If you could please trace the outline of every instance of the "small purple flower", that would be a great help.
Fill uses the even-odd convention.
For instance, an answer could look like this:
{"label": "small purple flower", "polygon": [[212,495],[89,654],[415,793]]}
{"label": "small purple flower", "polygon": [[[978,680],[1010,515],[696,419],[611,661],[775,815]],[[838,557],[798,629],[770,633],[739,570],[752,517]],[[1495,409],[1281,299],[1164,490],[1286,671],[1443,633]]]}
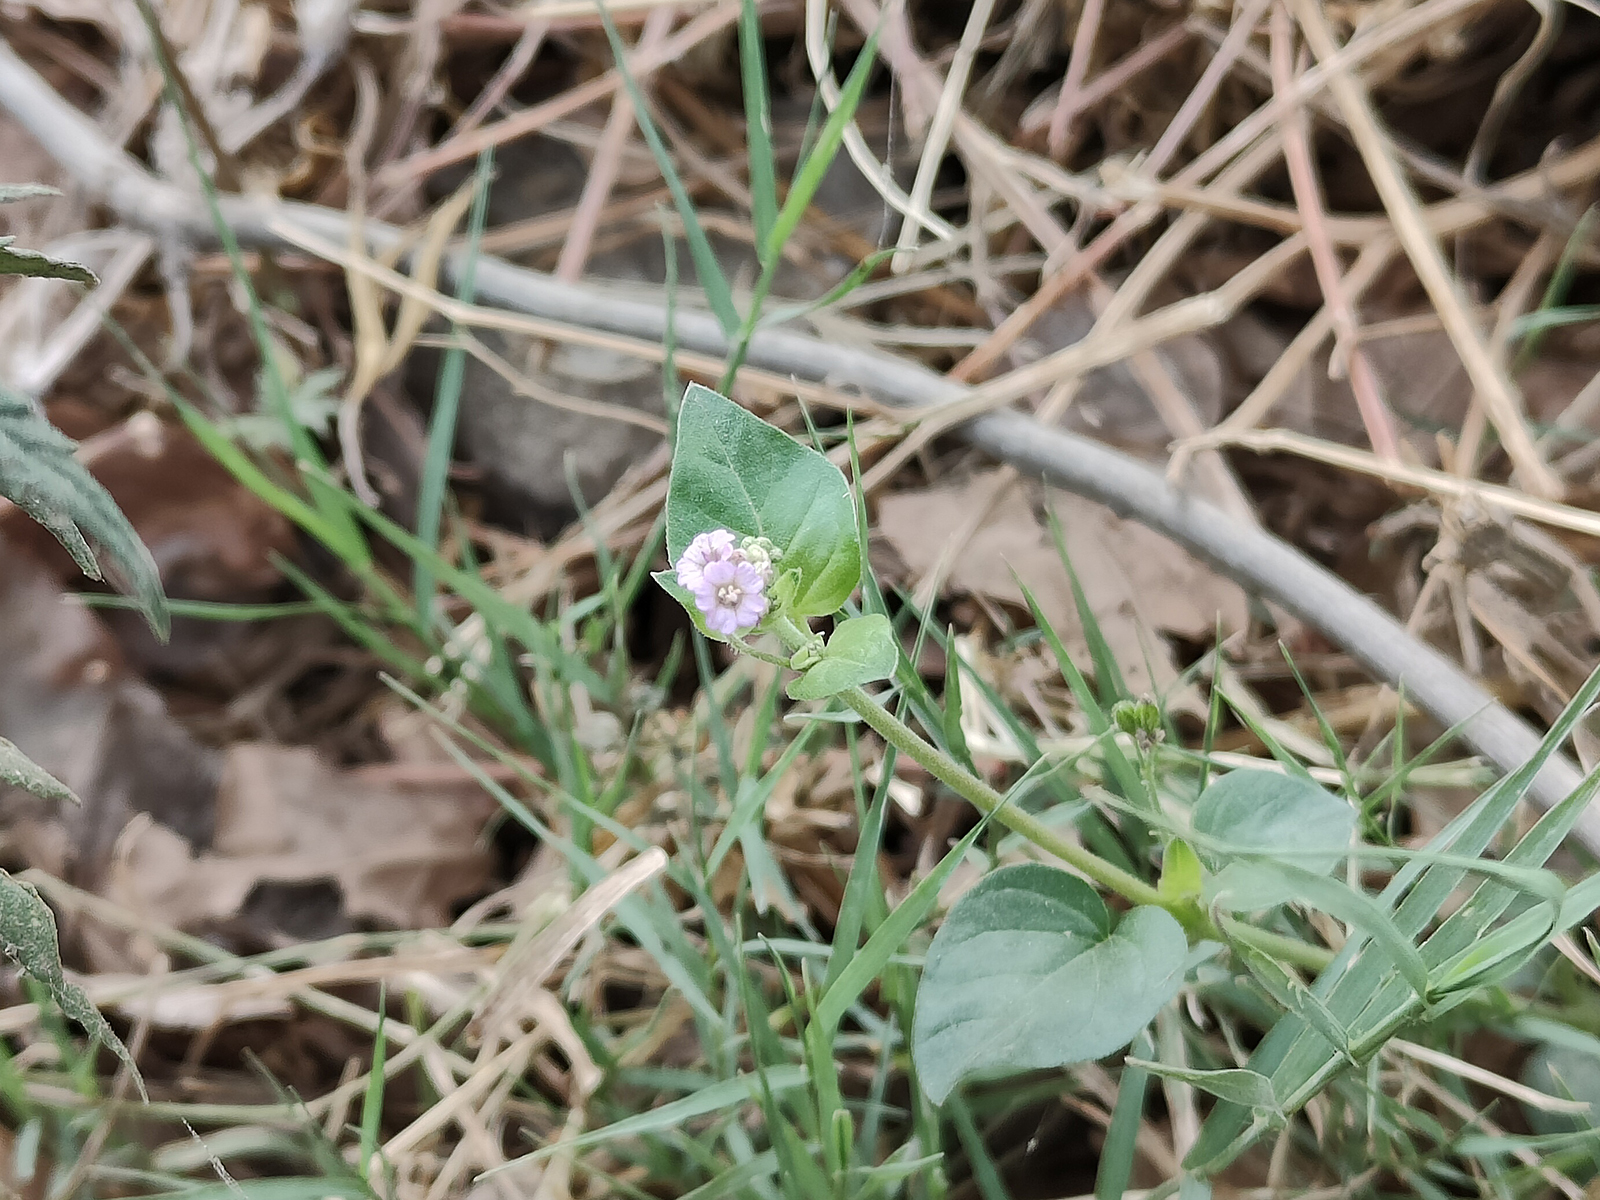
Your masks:
{"label": "small purple flower", "polygon": [[704,570],[709,564],[719,561],[731,561],[737,554],[735,535],[727,529],[719,529],[697,535],[685,550],[675,567],[679,585],[692,592],[699,591]]}
{"label": "small purple flower", "polygon": [[708,628],[726,637],[757,625],[768,610],[768,600],[764,593],[766,581],[762,573],[749,563],[741,560],[721,559],[704,566],[699,585],[694,590],[696,604],[704,616]]}

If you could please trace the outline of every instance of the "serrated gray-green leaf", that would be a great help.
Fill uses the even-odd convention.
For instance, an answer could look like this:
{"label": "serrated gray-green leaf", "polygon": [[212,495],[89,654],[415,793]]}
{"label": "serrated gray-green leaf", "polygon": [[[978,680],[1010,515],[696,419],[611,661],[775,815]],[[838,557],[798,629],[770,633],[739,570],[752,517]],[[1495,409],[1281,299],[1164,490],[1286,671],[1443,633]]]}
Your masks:
{"label": "serrated gray-green leaf", "polygon": [[0,204],[8,203],[20,200],[61,194],[57,189],[44,185],[32,183],[25,184],[0,185]]}
{"label": "serrated gray-green leaf", "polygon": [[34,278],[67,280],[92,286],[98,283],[97,277],[86,266],[66,260],[57,259],[37,251],[15,248],[7,244],[0,247],[0,275],[20,276]]}
{"label": "serrated gray-green leaf", "polygon": [[112,581],[139,601],[152,628],[164,638],[170,621],[156,564],[111,496],[74,457],[75,443],[55,429],[27,398],[0,386],[0,491],[58,538],[87,576],[103,579],[101,564],[91,546],[91,541],[103,551]]}
{"label": "serrated gray-green leaf", "polygon": [[21,788],[44,799],[82,803],[72,791],[35,763],[10,741],[0,737],[0,782]]}
{"label": "serrated gray-green leaf", "polygon": [[82,989],[66,979],[59,954],[57,929],[52,912],[33,887],[0,870],[0,951],[41,984],[64,1014],[79,1024],[96,1041],[107,1045],[127,1064],[137,1080],[138,1072],[129,1052]]}

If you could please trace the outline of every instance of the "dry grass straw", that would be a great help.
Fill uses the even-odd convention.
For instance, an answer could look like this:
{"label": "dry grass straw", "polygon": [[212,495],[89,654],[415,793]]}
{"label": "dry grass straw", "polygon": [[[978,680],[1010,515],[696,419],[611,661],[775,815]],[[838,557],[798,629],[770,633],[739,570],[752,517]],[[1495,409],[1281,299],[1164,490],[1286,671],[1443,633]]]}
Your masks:
{"label": "dry grass straw", "polygon": [[[1437,0],[1379,13],[1342,47],[1315,0],[1242,0],[1224,32],[1197,16],[1170,26],[1101,70],[1112,11],[1097,0],[1082,5],[1066,73],[1046,112],[1043,154],[1011,144],[975,114],[968,93],[995,6],[979,0],[943,70],[921,51],[907,6],[841,0],[840,8],[863,30],[877,30],[910,135],[921,144],[914,182],[904,192],[854,128],[845,148],[899,220],[891,279],[870,284],[858,298],[896,303],[970,277],[993,327],[903,322],[903,345],[973,346],[950,373],[977,385],[970,397],[911,420],[851,396],[843,380],[826,387],[745,369],[742,391],[857,410],[867,492],[883,488],[952,426],[996,407],[1028,401],[1047,422],[1065,415],[1090,371],[1126,362],[1177,446],[1173,463],[1240,521],[1256,521],[1253,505],[1218,451],[1226,446],[1297,455],[1449,502],[1481,504],[1548,527],[1600,537],[1600,515],[1560,502],[1561,482],[1529,434],[1504,352],[1511,321],[1525,310],[1568,233],[1559,201],[1600,171],[1600,139],[1570,150],[1518,177],[1484,186],[1478,150],[1446,199],[1423,205],[1372,100],[1417,48],[1484,9],[1491,0]],[[226,961],[149,980],[92,980],[91,995],[152,1017],[136,1000],[196,988],[224,1022],[253,1004],[288,1001],[371,1035],[378,1023],[371,1009],[327,994],[328,987],[421,979],[483,1038],[475,1060],[448,1048],[430,1031],[390,1019],[388,1076],[420,1067],[441,1099],[383,1144],[411,1196],[443,1197],[479,1171],[502,1164],[500,1127],[516,1080],[549,1070],[551,1045],[566,1059],[564,1140],[580,1134],[599,1074],[547,981],[614,903],[660,873],[665,859],[655,850],[620,868],[548,927],[526,926],[503,959],[440,936],[367,958],[358,939],[318,965],[270,974]],[[563,242],[555,274],[576,280],[602,238],[659,206],[661,189],[618,196],[635,116],[615,67],[511,116],[492,117],[554,28],[593,17],[594,5],[572,3],[522,13],[510,54],[439,144],[401,156],[396,142],[374,156],[377,82],[357,64],[357,102],[346,159],[353,213],[365,211],[369,162],[375,212],[428,174],[606,103],[586,185],[572,210],[488,233],[482,247],[492,252]],[[444,343],[421,332],[435,315],[469,328],[581,343],[661,362],[662,346],[570,328],[459,301],[437,290],[438,269],[469,200],[464,189],[436,209],[406,246],[378,259],[280,222],[276,234],[342,270],[352,304],[354,368],[341,420],[351,484],[375,503],[353,434],[364,396],[417,345]],[[1469,374],[1476,395],[1450,466],[1438,471],[1406,460],[1364,347],[1358,307],[1380,275],[1404,255]],[[1173,338],[1215,330],[1309,255],[1325,302],[1233,415],[1208,429],[1157,351]],[[580,559],[639,542],[665,498],[664,459],[644,463],[553,546],[506,548],[483,571],[508,599],[531,604],[561,592]],[[1180,50],[1204,41],[1215,46],[1197,80],[1142,157],[1082,175],[1067,169],[1087,114]],[[1371,452],[1260,426],[1331,335],[1334,361],[1348,371]],[[1540,242],[1498,302],[1490,334],[1446,265],[1438,243],[1506,217],[1536,227]],[[737,0],[721,0],[672,27],[684,9],[653,1],[614,7],[645,16],[628,68],[639,81],[728,31],[739,15]],[[1280,240],[1215,289],[1152,306],[1197,240],[1220,220],[1277,234]],[[1383,200],[1380,215],[1330,214],[1314,166],[1311,114],[1347,132]],[[664,115],[661,125],[685,164],[688,185],[746,203],[748,190],[705,128],[682,132]],[[563,395],[517,371],[472,335],[451,339],[538,403],[658,429],[660,422],[633,409]],[[1038,318],[1081,287],[1097,315],[1088,337],[1031,362],[1019,351]],[[38,879],[53,902],[182,954],[201,952],[190,940],[52,880]],[[37,359],[43,387],[82,346],[115,289],[90,296]],[[935,600],[948,568],[1019,474],[1008,467],[973,510],[917,593]],[[1231,81],[1267,74],[1273,94],[1206,144],[1202,134]],[[801,36],[825,104],[838,103],[822,0],[807,0]],[[970,221],[962,228],[939,213],[933,185],[948,150],[966,165]],[[1527,1101],[1524,1088],[1455,1059],[1396,1042],[1399,1056]],[[437,67],[442,23],[415,32],[405,104],[416,108]],[[353,1069],[308,1107],[338,1129],[366,1086],[366,1073]],[[1115,1087],[1099,1068],[1086,1068],[1071,1104],[1096,1124],[1108,1122]],[[1517,486],[1475,479],[1482,441],[1492,429],[1513,459]],[[1140,1132],[1140,1154],[1169,1173],[1192,1131],[1163,1134],[1150,1125]],[[1008,234],[1043,253],[1039,288],[1012,305],[1002,279],[1039,268],[1041,255],[995,249]],[[119,248],[107,277],[125,288],[154,250],[147,238]],[[1262,710],[1260,717],[1284,740],[1308,749],[1322,778],[1336,778],[1307,731]],[[1288,168],[1294,204],[1267,202],[1249,191],[1281,163]],[[557,1155],[538,1179],[539,1196],[567,1193],[572,1160]],[[0,1012],[0,1029],[17,1030],[38,1019],[27,1005]],[[680,367],[713,376],[720,363],[679,350]],[[1116,287],[1102,275],[1117,256],[1138,254]],[[1366,694],[1350,703],[1352,728],[1380,707]],[[1005,758],[1007,747],[974,728],[973,748]],[[834,313],[840,331],[890,337]],[[747,233],[740,219],[707,215],[735,236]],[[524,1180],[493,1177],[503,1195],[520,1194]],[[1297,39],[1304,39],[1313,61],[1296,62]],[[1267,21],[1268,60],[1254,49]],[[412,249],[408,275],[395,266]]]}

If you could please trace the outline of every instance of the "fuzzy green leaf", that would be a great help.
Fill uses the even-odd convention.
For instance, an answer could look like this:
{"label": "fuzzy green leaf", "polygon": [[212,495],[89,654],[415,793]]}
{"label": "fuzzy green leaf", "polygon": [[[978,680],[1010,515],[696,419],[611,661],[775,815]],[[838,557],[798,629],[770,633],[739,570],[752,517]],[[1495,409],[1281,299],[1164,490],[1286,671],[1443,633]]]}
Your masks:
{"label": "fuzzy green leaf", "polygon": [[102,549],[113,582],[137,599],[153,629],[164,638],[170,623],[156,563],[110,495],[74,457],[75,443],[55,429],[24,396],[0,387],[0,492],[34,518],[62,543],[85,574],[95,579],[103,578],[101,564],[90,545],[91,541]]}
{"label": "fuzzy green leaf", "polygon": [[670,560],[676,562],[696,535],[723,527],[741,536],[766,536],[783,554],[778,570],[798,576],[788,611],[800,617],[833,613],[847,600],[860,578],[860,555],[852,496],[842,473],[827,459],[712,390],[693,383],[687,390],[680,410],[667,503],[667,537]]}
{"label": "fuzzy green leaf", "polygon": [[820,660],[789,684],[787,693],[794,700],[815,700],[834,695],[850,687],[858,687],[892,677],[898,662],[898,651],[892,624],[885,615],[872,614],[848,619],[839,624],[828,641]]}
{"label": "fuzzy green leaf", "polygon": [[939,1103],[969,1074],[1054,1068],[1102,1057],[1126,1045],[1175,994],[1182,978],[1188,946],[1183,929],[1169,913],[1156,907],[1135,908],[1114,925],[1105,904],[1089,885],[1071,874],[1045,864],[1022,864],[994,870],[956,904],[931,944],[917,997],[913,1033],[913,1059],[927,1095]]}

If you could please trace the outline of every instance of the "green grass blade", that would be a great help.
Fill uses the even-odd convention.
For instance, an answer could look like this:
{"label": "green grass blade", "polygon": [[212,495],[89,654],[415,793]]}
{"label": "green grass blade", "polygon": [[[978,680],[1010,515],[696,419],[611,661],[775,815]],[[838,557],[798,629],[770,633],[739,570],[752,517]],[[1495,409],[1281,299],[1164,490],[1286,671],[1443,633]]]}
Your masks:
{"label": "green grass blade", "polygon": [[[167,606],[172,616],[186,619],[225,622],[255,622],[307,615],[323,611],[318,604],[308,601],[295,601],[252,604],[222,602],[170,600]],[[127,596],[99,593],[75,593],[72,597],[88,608],[139,610],[143,602]]]}
{"label": "green grass blade", "polygon": [[[1061,672],[1096,736],[1106,735],[1113,728],[1109,713],[1074,662],[1053,625],[1045,616],[1032,591],[1018,580],[1019,585],[1038,629],[1043,633]],[[1103,740],[1103,753],[1111,780],[1119,795],[1134,803],[1141,803],[1144,792],[1139,770],[1127,757],[1114,739],[1108,737]]]}
{"label": "green grass blade", "polygon": [[875,61],[877,36],[875,31],[867,40],[842,88],[839,102],[823,127],[816,144],[802,162],[783,205],[765,241],[758,249],[762,270],[751,299],[749,309],[733,346],[718,391],[728,393],[747,352],[750,340],[759,323],[763,306],[781,261],[782,249],[799,225],[843,141],[844,135],[861,101]]}
{"label": "green grass blade", "polygon": [[761,248],[764,269],[771,270],[779,259],[783,248],[796,229],[815,196],[841,145],[848,127],[855,117],[876,60],[877,34],[874,30],[863,46],[842,88],[839,101],[825,123],[814,145],[801,164],[773,226]]}
{"label": "green grass blade", "polygon": [[838,283],[817,299],[808,302],[782,306],[771,310],[759,319],[758,328],[764,329],[778,326],[807,316],[830,307],[854,291],[872,275],[880,266],[895,254],[893,248],[874,252],[860,262]]}
{"label": "green grass blade", "polygon": [[776,1094],[804,1087],[809,1079],[804,1067],[794,1064],[766,1069],[764,1080],[751,1072],[711,1084],[696,1093],[568,1140],[557,1142],[485,1172],[480,1178],[486,1178],[517,1164],[542,1160],[558,1152],[578,1150],[628,1137],[674,1130],[693,1119],[758,1101],[763,1084]]}
{"label": "green grass blade", "polygon": [[608,5],[601,0],[598,11],[613,54],[617,70],[632,102],[637,123],[671,193],[681,220],[700,282],[712,310],[725,334],[732,336],[741,323],[727,278],[711,246],[694,206],[651,115],[646,99],[628,66],[628,51],[611,17]]}
{"label": "green grass blade", "polygon": [[769,90],[758,0],[741,0],[739,36],[741,75],[746,123],[749,181],[752,197],[752,214],[757,246],[766,246],[777,219],[776,161],[773,146]]}
{"label": "green grass blade", "polygon": [[[1600,222],[1600,206],[1591,205],[1580,217],[1565,245],[1535,312],[1544,313],[1556,311],[1566,298],[1576,275],[1582,252],[1586,249]],[[1537,354],[1543,340],[1544,330],[1533,329],[1519,349],[1512,366],[1513,375],[1519,373]]]}
{"label": "green grass blade", "polygon": [[[1482,855],[1515,812],[1535,775],[1566,741],[1580,717],[1600,698],[1599,670],[1587,680],[1548,731],[1534,756],[1521,768],[1497,782],[1431,840],[1427,849],[1470,857]],[[1384,986],[1385,956],[1359,953],[1353,943],[1322,973],[1313,989],[1338,1022],[1348,1027],[1365,1012],[1381,1023],[1408,1001],[1409,986],[1398,980]],[[1329,1072],[1331,1047],[1296,1016],[1284,1016],[1267,1034],[1249,1057],[1250,1068],[1272,1076],[1278,1094],[1289,1108],[1292,1095]],[[1466,876],[1464,868],[1432,864],[1419,856],[1400,868],[1377,901],[1394,909],[1394,925],[1403,938],[1417,939]],[[1222,1101],[1203,1125],[1201,1136],[1185,1163],[1212,1169],[1236,1155],[1253,1136],[1249,1111]],[[1476,926],[1463,919],[1452,928],[1448,920],[1423,947],[1424,962],[1441,962],[1460,950],[1463,936],[1470,941]],[[1524,839],[1527,849],[1522,865],[1539,865],[1554,850],[1553,837],[1563,818],[1547,827],[1536,845]],[[1369,1023],[1363,1033],[1378,1027]]]}
{"label": "green grass blade", "polygon": [[374,1034],[373,1060],[363,1101],[360,1128],[358,1171],[363,1181],[371,1185],[371,1165],[378,1152],[380,1123],[382,1115],[386,1080],[384,1069],[387,1048],[385,1023],[386,1017],[386,987],[380,982],[379,1003],[377,1009],[377,1024]]}
{"label": "green grass blade", "polygon": [[976,773],[962,725],[962,702],[961,663],[952,632],[948,632],[945,641],[947,666],[945,683],[943,728],[945,744],[958,763],[970,772]]}
{"label": "green grass blade", "polygon": [[847,1011],[887,965],[889,960],[933,910],[944,882],[986,829],[998,808],[984,816],[912,890],[877,929],[824,993],[814,1012],[813,1026],[830,1034],[838,1029]]}
{"label": "green grass blade", "polygon": [[[1140,1067],[1125,1066],[1119,1080],[1117,1099],[1101,1151],[1094,1194],[1097,1200],[1120,1200],[1128,1190],[1136,1151],[1137,1133],[1142,1122],[1150,1072]],[[1134,1057],[1147,1057],[1155,1051],[1148,1034],[1141,1034],[1134,1051]]]}
{"label": "green grass blade", "polygon": [[1359,794],[1341,740],[1324,715],[1304,677],[1285,644],[1280,643],[1280,651],[1317,723],[1322,740],[1342,778],[1346,794],[1354,799]]}
{"label": "green grass blade", "polygon": [[[323,470],[327,464],[315,439],[293,412],[288,387],[277,362],[276,349],[266,322],[264,309],[245,264],[238,240],[222,213],[216,185],[203,160],[193,126],[195,115],[189,112],[178,78],[178,67],[170,61],[157,14],[147,0],[136,0],[137,8],[150,36],[151,48],[161,75],[166,99],[178,116],[191,166],[197,176],[214,230],[229,262],[231,274],[246,300],[246,317],[261,360],[262,391],[268,406],[284,427],[296,460]],[[316,508],[339,532],[330,544],[346,562],[363,567],[370,563],[370,554],[357,526],[345,513],[328,508],[325,484],[308,478],[308,488]]]}
{"label": "green grass blade", "polygon": [[877,861],[890,802],[889,785],[893,777],[896,753],[893,747],[888,747],[881,765],[881,776],[876,795],[861,826],[851,871],[846,882],[823,986],[825,993],[832,988],[858,949],[861,930],[867,925],[869,909],[875,897],[882,902]]}
{"label": "green grass blade", "polygon": [[970,1164],[973,1179],[982,1200],[1011,1200],[1010,1194],[976,1124],[970,1108],[958,1091],[945,1103],[945,1110],[951,1116],[958,1138]]}
{"label": "green grass blade", "polygon": [[[433,409],[429,420],[426,449],[418,486],[417,509],[417,535],[424,544],[437,548],[464,378],[466,351],[460,346],[453,346],[446,350],[440,364]],[[475,300],[478,254],[485,225],[495,156],[492,145],[477,156],[473,197],[469,215],[465,258],[455,290],[456,299],[470,304]],[[413,590],[420,617],[425,625],[431,620],[434,596],[434,580],[425,562],[419,561],[413,565]]]}

